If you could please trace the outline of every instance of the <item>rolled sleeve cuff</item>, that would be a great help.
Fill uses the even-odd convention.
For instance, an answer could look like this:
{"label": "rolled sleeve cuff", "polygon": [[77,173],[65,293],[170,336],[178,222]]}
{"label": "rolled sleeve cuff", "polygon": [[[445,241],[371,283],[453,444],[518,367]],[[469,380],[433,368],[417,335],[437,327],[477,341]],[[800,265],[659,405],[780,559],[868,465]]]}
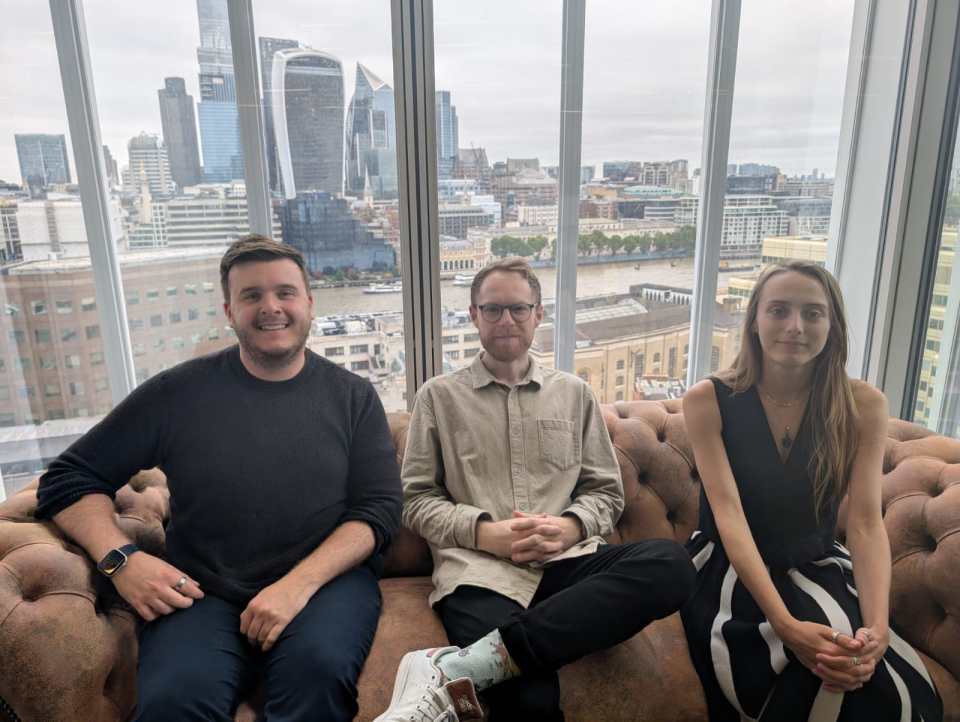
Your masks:
{"label": "rolled sleeve cuff", "polygon": [[340,524],[350,521],[355,521],[362,522],[368,525],[374,535],[375,543],[371,556],[382,554],[389,545],[392,540],[393,535],[391,529],[386,528],[382,522],[374,516],[361,512],[352,512],[344,515],[340,520]]}
{"label": "rolled sleeve cuff", "polygon": [[562,512],[560,516],[573,516],[580,522],[584,535],[584,539],[588,539],[595,536],[603,536],[605,533],[601,523],[595,514],[579,504],[573,504]]}
{"label": "rolled sleeve cuff", "polygon": [[482,509],[466,504],[457,504],[456,508],[457,514],[454,531],[457,546],[469,549],[477,550],[477,536],[476,531],[478,522],[482,520],[491,520],[490,514]]}
{"label": "rolled sleeve cuff", "polygon": [[81,485],[73,485],[66,489],[58,488],[54,485],[48,486],[41,485],[37,493],[38,504],[35,513],[35,518],[39,520],[48,520],[65,509],[71,506],[85,496],[93,494],[103,494],[113,500],[116,492],[110,486],[93,483]]}

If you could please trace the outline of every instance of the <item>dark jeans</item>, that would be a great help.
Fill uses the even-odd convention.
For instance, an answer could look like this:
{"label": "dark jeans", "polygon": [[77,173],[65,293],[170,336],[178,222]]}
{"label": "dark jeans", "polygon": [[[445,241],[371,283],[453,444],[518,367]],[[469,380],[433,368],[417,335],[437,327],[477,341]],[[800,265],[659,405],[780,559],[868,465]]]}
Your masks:
{"label": "dark jeans", "polygon": [[245,607],[208,595],[185,610],[179,610],[146,625],[141,633],[138,669],[138,701],[134,720],[173,722],[192,720],[232,722],[240,693],[247,691],[260,672],[266,675],[264,718],[269,722],[299,722],[352,720],[358,711],[356,683],[373,640],[381,605],[376,576],[364,565],[340,575],[318,591],[282,633],[273,648],[265,654],[252,647],[239,630],[239,617]]}
{"label": "dark jeans", "polygon": [[628,639],[652,621],[667,616],[678,610],[693,591],[695,570],[683,546],[668,540],[650,540],[631,544],[602,546],[596,553],[561,561],[547,567],[529,609],[498,593],[473,586],[461,586],[438,603],[437,609],[451,643],[463,647],[498,627],[507,649],[523,675],[484,691],[481,695],[490,708],[491,721],[522,720],[564,720],[559,704],[560,694],[557,669],[590,653],[611,647]]}

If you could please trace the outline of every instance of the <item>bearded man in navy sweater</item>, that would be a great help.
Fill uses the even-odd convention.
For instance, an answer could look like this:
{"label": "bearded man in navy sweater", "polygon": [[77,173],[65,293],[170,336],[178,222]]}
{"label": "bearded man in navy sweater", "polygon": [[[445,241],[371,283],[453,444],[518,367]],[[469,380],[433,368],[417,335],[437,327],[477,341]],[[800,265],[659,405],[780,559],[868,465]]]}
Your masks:
{"label": "bearded man in navy sweater", "polygon": [[[240,693],[260,670],[266,675],[265,717],[272,722],[352,719],[357,711],[356,682],[373,640],[381,605],[377,581],[383,551],[399,525],[401,488],[394,450],[383,408],[371,384],[306,349],[313,304],[303,258],[297,250],[261,236],[249,236],[231,245],[220,263],[225,312],[240,344],[181,364],[149,379],[52,463],[40,483],[37,517],[50,518],[89,553],[123,598],[147,621],[140,635],[137,720],[232,720]],[[113,494],[137,471],[158,466],[167,476],[171,507],[164,560],[137,549],[114,522]]]}

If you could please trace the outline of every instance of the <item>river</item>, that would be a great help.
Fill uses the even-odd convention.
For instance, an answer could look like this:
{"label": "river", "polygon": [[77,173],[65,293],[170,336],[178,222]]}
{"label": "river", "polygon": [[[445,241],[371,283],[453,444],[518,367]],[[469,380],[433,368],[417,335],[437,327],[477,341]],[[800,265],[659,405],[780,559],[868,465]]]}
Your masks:
{"label": "river", "polygon": [[[656,260],[637,262],[614,262],[603,264],[577,266],[577,298],[617,293],[628,293],[630,286],[645,282],[687,288],[692,288],[694,270],[692,257],[672,260]],[[357,313],[400,311],[402,294],[364,294],[364,287],[313,288],[315,302],[314,311],[317,316]],[[445,310],[466,310],[469,305],[469,286],[454,286],[452,280],[441,280],[441,302]],[[555,295],[556,270],[552,268],[537,269],[545,300],[552,300]],[[726,278],[732,275],[743,275],[744,271],[721,271],[718,286],[722,291],[726,286]]]}

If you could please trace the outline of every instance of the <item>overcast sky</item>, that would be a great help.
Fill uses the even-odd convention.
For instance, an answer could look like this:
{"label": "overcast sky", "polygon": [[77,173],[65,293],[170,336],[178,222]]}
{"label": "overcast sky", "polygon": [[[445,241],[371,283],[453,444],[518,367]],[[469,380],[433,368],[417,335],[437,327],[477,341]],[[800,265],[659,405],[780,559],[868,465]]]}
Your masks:
{"label": "overcast sky", "polygon": [[[651,160],[689,159],[691,170],[700,165],[710,0],[587,0],[582,161],[587,166],[614,159]],[[835,166],[853,8],[853,0],[744,0],[741,23],[730,161],[778,164],[787,173],[809,173],[815,168],[832,175]],[[561,57],[561,0],[435,0],[436,87],[452,91],[459,118],[460,147],[485,147],[491,162],[509,157],[539,157],[543,164],[555,164],[558,158]],[[84,7],[103,139],[122,166],[126,161],[126,142],[140,131],[161,134],[157,92],[166,76],[183,76],[194,99],[198,100],[196,48],[199,42],[195,0],[85,0]],[[48,3],[37,0],[0,0],[0,108],[0,179],[20,181],[13,135],[27,132],[68,133]],[[292,38],[337,56],[344,65],[347,103],[352,95],[356,62],[361,62],[392,85],[393,73],[388,0],[256,0],[256,35]]]}

